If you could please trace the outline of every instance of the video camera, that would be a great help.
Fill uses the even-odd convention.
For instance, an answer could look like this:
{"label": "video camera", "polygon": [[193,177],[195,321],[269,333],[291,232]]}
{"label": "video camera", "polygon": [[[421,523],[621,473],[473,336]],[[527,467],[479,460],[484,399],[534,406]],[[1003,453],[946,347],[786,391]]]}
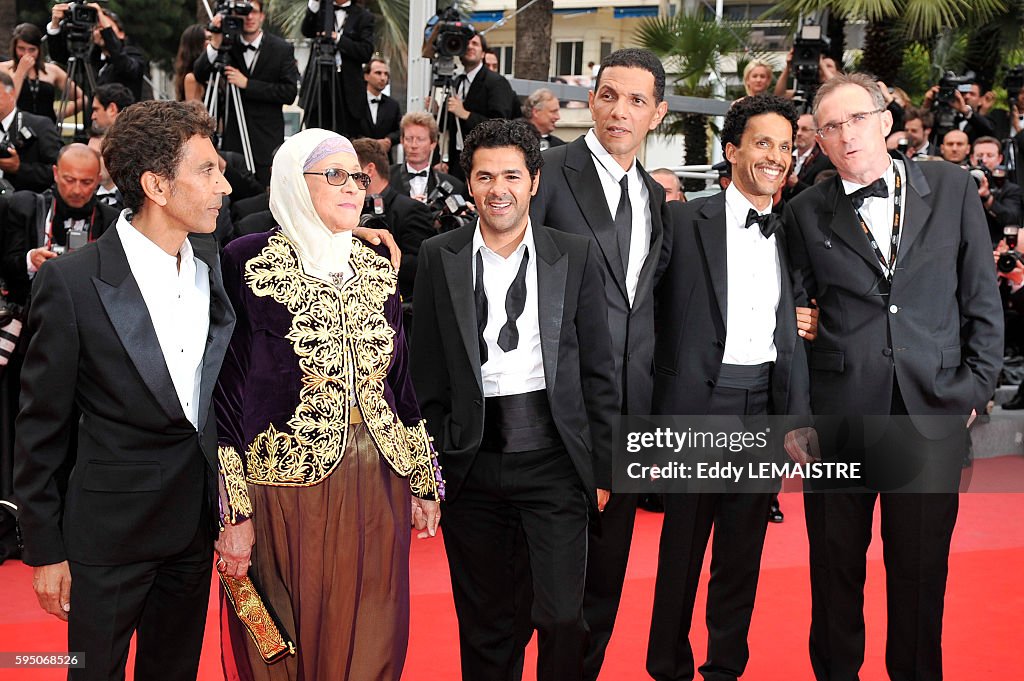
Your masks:
{"label": "video camera", "polygon": [[434,227],[440,233],[451,231],[460,227],[474,224],[478,216],[469,206],[463,196],[455,192],[452,184],[447,181],[441,181],[427,197],[426,204],[432,211]]}
{"label": "video camera", "polygon": [[251,0],[219,0],[214,13],[222,17],[220,27],[215,26],[211,23],[207,28],[211,33],[221,33],[222,41],[218,52],[218,56],[224,55],[232,49],[239,39],[241,35],[245,18],[253,11]]}
{"label": "video camera", "polygon": [[933,129],[937,131],[947,131],[953,128],[956,122],[956,110],[952,108],[952,103],[956,101],[956,95],[958,91],[962,94],[970,92],[975,81],[975,74],[969,71],[962,76],[957,76],[953,71],[947,71],[939,81],[939,87],[932,105],[935,117]]}
{"label": "video camera", "polygon": [[455,58],[465,55],[469,42],[476,34],[473,25],[464,21],[456,9],[450,7],[443,10],[429,20],[426,25],[422,57],[432,60],[435,80],[450,78],[455,74]]}
{"label": "video camera", "polygon": [[802,26],[793,43],[793,56],[791,64],[791,69],[796,83],[795,98],[807,104],[811,101],[820,83],[820,61],[822,56],[829,47],[829,41],[823,34],[821,24],[807,23]]}
{"label": "video camera", "polygon": [[82,2],[71,2],[60,23],[60,28],[65,37],[69,53],[74,56],[81,58],[90,51],[92,44],[93,31],[99,21],[98,11]]}
{"label": "video camera", "polygon": [[1024,87],[1024,64],[1018,64],[1009,70],[1004,77],[1004,86],[1007,92],[1008,101],[1011,105],[1016,104],[1020,92]]}
{"label": "video camera", "polygon": [[1003,229],[1004,240],[1009,250],[998,257],[996,265],[998,271],[1008,275],[1015,270],[1017,262],[1024,261],[1022,254],[1017,251],[1019,226],[1015,225],[1007,225]]}

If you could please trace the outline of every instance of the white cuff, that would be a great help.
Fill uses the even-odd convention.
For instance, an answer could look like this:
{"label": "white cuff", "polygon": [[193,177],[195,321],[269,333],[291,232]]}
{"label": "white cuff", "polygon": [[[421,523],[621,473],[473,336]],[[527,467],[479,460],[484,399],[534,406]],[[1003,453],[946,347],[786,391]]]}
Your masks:
{"label": "white cuff", "polygon": [[26,267],[27,273],[30,279],[32,278],[37,271],[37,268],[34,267],[31,261],[31,250],[26,255]]}
{"label": "white cuff", "polygon": [[315,13],[319,11],[320,7],[320,0],[308,0],[308,10]]}

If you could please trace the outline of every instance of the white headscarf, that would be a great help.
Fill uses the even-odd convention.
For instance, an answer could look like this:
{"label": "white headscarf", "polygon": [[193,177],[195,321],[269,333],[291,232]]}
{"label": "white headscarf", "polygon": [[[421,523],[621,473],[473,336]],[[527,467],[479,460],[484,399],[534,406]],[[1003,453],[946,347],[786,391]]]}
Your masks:
{"label": "white headscarf", "polygon": [[323,158],[338,152],[356,153],[350,141],[335,132],[315,128],[304,130],[292,136],[281,145],[273,160],[269,206],[275,219],[298,252],[304,271],[308,274],[325,281],[332,281],[332,273],[349,273],[348,261],[352,245],[352,232],[348,230],[335,233],[328,228],[315,210],[303,172]]}

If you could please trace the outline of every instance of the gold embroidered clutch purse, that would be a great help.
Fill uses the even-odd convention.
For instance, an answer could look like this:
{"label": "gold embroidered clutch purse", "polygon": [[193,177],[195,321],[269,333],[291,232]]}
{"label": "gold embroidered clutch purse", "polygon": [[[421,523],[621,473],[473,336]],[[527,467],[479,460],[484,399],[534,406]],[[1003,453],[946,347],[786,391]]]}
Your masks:
{"label": "gold embroidered clutch purse", "polygon": [[278,621],[275,615],[267,605],[251,579],[247,576],[240,580],[230,577],[219,575],[227,597],[239,619],[250,635],[264,660],[269,664],[286,655],[295,655],[296,648],[284,628]]}

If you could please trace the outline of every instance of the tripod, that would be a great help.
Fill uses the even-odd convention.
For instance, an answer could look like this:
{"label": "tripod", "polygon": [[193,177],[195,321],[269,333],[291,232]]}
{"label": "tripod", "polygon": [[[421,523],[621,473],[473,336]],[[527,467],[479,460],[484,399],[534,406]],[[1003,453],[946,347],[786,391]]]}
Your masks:
{"label": "tripod", "polygon": [[[90,106],[96,87],[96,82],[92,67],[88,60],[90,45],[86,45],[84,49],[79,49],[78,45],[68,47],[72,55],[68,60],[66,77],[57,118],[58,135],[61,133],[61,126],[67,115],[68,107],[73,100],[76,104],[74,116],[74,141],[84,143],[88,141],[88,133],[91,126],[91,116],[86,113],[92,110]],[[80,99],[72,97],[77,83],[80,83],[81,95]]]}
{"label": "tripod", "polygon": [[339,116],[337,109],[338,79],[339,75],[336,64],[336,44],[329,38],[329,33],[316,38],[305,70],[302,96],[299,103],[303,111],[302,128],[317,127],[337,131]]}
{"label": "tripod", "polygon": [[[440,93],[440,101],[437,111],[437,122],[439,133],[438,148],[441,160],[444,164],[449,164],[449,139],[452,131],[448,126],[448,118],[447,103],[454,90],[454,74],[455,68],[454,61],[451,57],[439,59],[435,62],[433,69],[434,76],[433,87],[429,102],[437,102]],[[457,142],[459,142],[462,134],[460,121],[456,118],[456,128]],[[458,159],[454,159],[457,164]]]}
{"label": "tripod", "polygon": [[216,128],[218,132],[217,145],[218,150],[222,149],[223,141],[230,119],[232,105],[237,118],[240,141],[247,169],[252,173],[256,171],[240,92],[238,88],[224,79],[224,71],[229,53],[222,47],[218,52],[217,57],[213,65],[213,71],[204,98],[204,103],[210,116],[216,120]]}

